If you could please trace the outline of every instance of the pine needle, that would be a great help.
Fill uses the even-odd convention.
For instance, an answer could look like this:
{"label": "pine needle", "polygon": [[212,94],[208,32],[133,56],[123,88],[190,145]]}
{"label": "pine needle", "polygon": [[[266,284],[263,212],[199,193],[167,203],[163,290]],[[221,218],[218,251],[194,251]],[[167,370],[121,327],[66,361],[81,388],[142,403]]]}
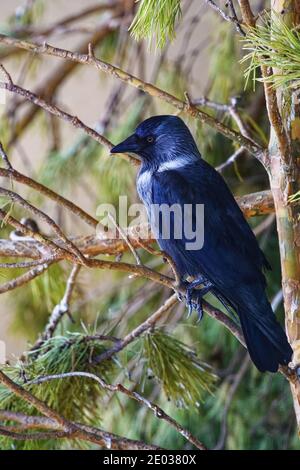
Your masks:
{"label": "pine needle", "polygon": [[153,45],[154,40],[157,48],[163,48],[167,40],[173,40],[175,37],[175,25],[177,20],[181,15],[181,0],[139,0],[139,7],[136,15],[130,27],[131,33],[136,40],[140,40],[144,38],[148,38],[150,47]]}
{"label": "pine needle", "polygon": [[[264,81],[270,83],[275,87],[298,88],[300,81],[300,32],[295,28],[289,28],[278,14],[273,13],[266,16],[262,25],[250,29],[244,42],[243,50],[250,51],[242,58],[241,63],[250,62],[245,71],[246,84],[252,78],[253,82],[258,81]],[[273,68],[273,74],[265,78],[257,77],[257,69],[262,65]]]}
{"label": "pine needle", "polygon": [[[67,419],[93,425],[98,423],[101,418],[101,398],[105,393],[94,380],[83,380],[79,377],[72,377],[48,382],[44,384],[26,386],[20,377],[26,377],[27,382],[41,376],[57,374],[79,370],[98,374],[105,380],[109,381],[115,368],[115,362],[107,361],[97,365],[91,363],[91,355],[100,355],[105,349],[104,345],[98,340],[92,341],[84,335],[77,333],[70,333],[66,336],[56,336],[45,342],[39,351],[39,355],[31,360],[30,354],[26,364],[20,363],[13,367],[5,367],[5,372],[15,381],[22,384],[37,397],[44,401],[51,407],[64,415]],[[0,386],[0,402],[3,409],[19,412],[29,415],[37,415],[36,410],[23,400],[15,396],[9,389]],[[0,448],[12,448],[12,445],[19,449],[31,447],[35,449],[40,448],[47,448],[52,449],[54,445],[58,448],[63,445],[63,441],[23,442],[17,442],[13,444],[11,439],[5,438],[0,438]]]}
{"label": "pine needle", "polygon": [[142,338],[143,344],[143,348],[142,357],[146,359],[146,365],[150,371],[157,379],[161,384],[168,398],[175,401],[179,407],[198,406],[204,401],[204,392],[212,393],[213,385],[217,378],[211,371],[209,366],[199,360],[194,352],[186,345],[174,337],[160,329],[156,329],[150,333],[148,333]]}

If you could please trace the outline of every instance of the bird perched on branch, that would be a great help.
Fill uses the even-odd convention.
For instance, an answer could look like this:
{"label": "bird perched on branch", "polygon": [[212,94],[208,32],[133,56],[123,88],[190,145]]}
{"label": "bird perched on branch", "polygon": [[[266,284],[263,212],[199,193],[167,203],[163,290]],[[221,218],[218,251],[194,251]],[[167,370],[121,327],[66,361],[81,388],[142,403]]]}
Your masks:
{"label": "bird perched on branch", "polygon": [[[253,362],[260,371],[277,372],[279,364],[286,365],[291,361],[293,352],[283,329],[277,321],[265,293],[266,281],[262,270],[270,267],[238,205],[222,177],[215,169],[202,159],[195,142],[188,128],[178,116],[153,116],[140,124],[132,135],[112,149],[111,153],[136,153],[140,158],[142,163],[137,179],[137,187],[139,195],[146,207],[152,229],[161,248],[173,259],[178,273],[186,289],[186,301],[190,310],[196,308],[200,317],[202,316],[202,298],[209,290],[227,307],[233,308],[238,314],[248,350]],[[162,211],[162,207],[170,209]]]}

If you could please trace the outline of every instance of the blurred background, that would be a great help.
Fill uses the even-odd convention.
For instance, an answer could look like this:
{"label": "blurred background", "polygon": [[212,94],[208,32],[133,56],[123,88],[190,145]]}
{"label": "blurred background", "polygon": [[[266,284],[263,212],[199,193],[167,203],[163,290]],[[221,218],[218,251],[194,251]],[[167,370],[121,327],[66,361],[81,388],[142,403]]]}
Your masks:
{"label": "blurred background", "polygon": [[[248,131],[262,144],[267,144],[269,132],[262,86],[245,86],[244,67],[239,63],[243,54],[241,41],[232,25],[225,22],[201,0],[182,0],[182,16],[176,25],[176,37],[170,44],[168,38],[161,49],[144,40],[136,41],[128,31],[137,9],[136,3],[130,0],[109,1],[25,0],[1,0],[0,32],[17,37],[85,53],[92,41],[97,56],[183,99],[186,91],[192,100],[207,98],[218,103],[230,104],[232,99],[237,99],[239,113]],[[198,325],[196,317],[186,318],[183,304],[178,304],[161,326],[167,335],[160,344],[148,339],[147,345],[135,345],[123,354],[113,373],[135,382],[138,389],[157,402],[173,416],[190,429],[211,448],[244,449],[299,449],[292,402],[288,385],[281,375],[260,374],[249,361],[245,351],[228,331],[208,316]],[[135,186],[136,168],[122,159],[110,157],[106,149],[68,124],[48,114],[17,96],[5,93],[5,103],[0,104],[0,140],[4,143],[14,167],[72,200],[95,217],[99,203],[117,203],[119,195],[128,195],[130,202],[138,201]],[[93,68],[0,45],[0,62],[4,64],[15,82],[63,108],[116,143],[129,134],[139,122],[151,115],[174,113],[173,108]],[[72,307],[73,325],[67,317],[58,328],[57,335],[90,330],[122,337],[146,318],[170,295],[169,291],[145,280],[137,280],[120,273],[84,271],[78,277]],[[7,358],[13,365],[24,350],[37,339],[54,307],[61,300],[70,268],[66,263],[52,267],[30,284],[0,296],[0,340],[5,341]],[[167,448],[189,448],[184,439],[131,401],[92,397],[106,429],[133,438],[142,438]],[[218,378],[209,392],[192,392],[191,398],[181,397],[171,380],[168,387],[151,362],[155,347],[163,347],[165,366],[172,368],[172,339],[183,342],[195,351],[201,360],[210,365]],[[255,229],[261,246],[273,267],[268,274],[268,292],[279,319],[283,321],[280,281],[280,268],[275,221],[274,215],[252,218],[249,222]],[[234,195],[242,195],[269,188],[267,176],[258,162],[244,152],[233,162],[221,170]],[[183,117],[195,136],[203,157],[216,167],[224,163],[236,150],[234,144],[207,126]],[[91,231],[84,224],[30,190],[16,184],[18,192],[53,217],[67,235],[88,235]],[[203,109],[234,128],[236,124],[230,113],[214,109],[204,103]],[[160,259],[140,250],[143,261],[150,267],[168,272]],[[256,14],[269,5],[269,1],[252,1]],[[0,274],[3,283],[18,273],[1,269]],[[1,225],[1,238],[8,238],[11,228]],[[14,206],[13,211],[20,218],[25,214]],[[132,262],[130,255],[126,253],[122,260]],[[48,234],[48,228],[41,225],[40,229]],[[194,387],[201,388],[195,377]]]}

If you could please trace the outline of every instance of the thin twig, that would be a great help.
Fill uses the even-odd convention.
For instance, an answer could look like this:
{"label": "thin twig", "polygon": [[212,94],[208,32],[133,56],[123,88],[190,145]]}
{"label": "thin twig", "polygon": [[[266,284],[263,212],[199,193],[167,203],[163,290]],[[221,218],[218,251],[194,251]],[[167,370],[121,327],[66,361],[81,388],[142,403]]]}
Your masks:
{"label": "thin twig", "polygon": [[11,164],[5,151],[4,150],[2,143],[0,141],[0,154],[4,162],[7,169],[8,170],[13,170],[13,168]]}
{"label": "thin twig", "polygon": [[111,213],[108,213],[108,217],[112,222],[119,233],[128,246],[135,259],[137,264],[139,265],[143,265],[142,264],[141,260],[137,252],[129,239],[129,238],[125,232],[116,221],[114,217],[113,217]]}
{"label": "thin twig", "polygon": [[233,16],[230,16],[225,13],[213,0],[205,0],[205,2],[221,16],[225,21],[233,23],[235,25],[236,29],[241,35],[245,36],[245,32],[241,29],[240,22],[237,17],[235,10],[231,1],[228,1]]}
{"label": "thin twig", "polygon": [[[53,241],[48,239],[43,236],[38,232],[34,232],[27,226],[18,221],[13,217],[7,213],[2,209],[0,209],[0,218],[4,223],[9,224],[31,239],[31,245],[35,241],[39,242],[36,245],[38,256],[34,256],[42,259],[46,256],[45,249],[46,247],[47,251],[47,256],[53,258],[54,260],[60,258],[60,257],[73,260],[73,256],[67,251],[63,248],[59,246]],[[21,256],[17,250],[14,256]],[[22,240],[21,244],[26,242]]]}
{"label": "thin twig", "polygon": [[15,36],[19,35],[23,36],[42,37],[48,36],[65,27],[71,23],[75,22],[93,14],[115,9],[118,4],[118,2],[107,1],[106,3],[96,4],[81,10],[75,13],[65,17],[61,20],[51,25],[39,30],[31,27],[19,27],[12,31],[10,31],[10,35]]}
{"label": "thin twig", "polygon": [[238,18],[236,13],[234,5],[232,0],[227,0],[227,2],[230,8],[232,15],[233,21],[236,27],[238,34],[239,32],[242,36],[246,36],[246,34],[242,28],[240,23],[241,23]]}
{"label": "thin twig", "polygon": [[38,349],[46,340],[52,337],[54,332],[62,318],[65,314],[69,314],[70,308],[70,301],[74,290],[75,284],[76,279],[79,273],[81,266],[76,264],[72,269],[67,281],[66,286],[65,292],[60,302],[54,307],[42,334],[40,339],[36,341],[36,342],[31,349],[31,351]]}
{"label": "thin twig", "polygon": [[98,363],[111,358],[111,357],[125,348],[126,346],[134,341],[142,334],[146,331],[152,328],[164,314],[168,312],[178,301],[177,295],[173,294],[172,296],[168,298],[164,304],[154,313],[136,328],[133,330],[111,348],[107,350],[93,359],[93,362]]}
{"label": "thin twig", "polygon": [[245,151],[244,147],[240,147],[224,162],[218,166],[216,168],[217,171],[221,173],[225,170],[224,169],[233,164],[240,155]]}
{"label": "thin twig", "polygon": [[[46,100],[54,101],[56,92],[61,84],[76,70],[78,63],[74,62],[63,62],[51,73],[45,81],[44,79],[42,86],[38,86],[34,91],[35,95]],[[86,39],[78,46],[78,50],[82,53],[86,52],[89,42],[96,46],[99,44],[113,31],[120,27],[118,22],[114,17],[113,21],[106,21],[102,28],[96,28],[93,34]],[[33,105],[24,113],[18,122],[14,127],[14,130],[11,138],[8,144],[8,147],[16,143],[27,128],[38,114],[39,108]],[[25,100],[20,100],[10,113],[10,114],[14,115],[19,106],[23,104]]]}
{"label": "thin twig", "polygon": [[16,289],[16,288],[24,285],[41,275],[47,270],[50,264],[49,262],[48,262],[35,267],[23,274],[7,282],[0,285],[0,294]]}

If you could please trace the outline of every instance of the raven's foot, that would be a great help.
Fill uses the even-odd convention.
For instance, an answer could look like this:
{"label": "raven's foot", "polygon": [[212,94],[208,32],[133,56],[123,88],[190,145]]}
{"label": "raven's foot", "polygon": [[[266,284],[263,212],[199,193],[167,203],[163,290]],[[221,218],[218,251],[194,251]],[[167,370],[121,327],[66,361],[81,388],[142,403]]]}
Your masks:
{"label": "raven's foot", "polygon": [[[197,311],[198,320],[196,321],[200,322],[203,317],[204,312],[203,311],[203,296],[211,290],[213,284],[205,278],[202,277],[186,285],[186,304],[188,308],[188,319],[191,315],[193,310]],[[202,284],[203,284],[203,287],[199,289],[195,288]]]}

